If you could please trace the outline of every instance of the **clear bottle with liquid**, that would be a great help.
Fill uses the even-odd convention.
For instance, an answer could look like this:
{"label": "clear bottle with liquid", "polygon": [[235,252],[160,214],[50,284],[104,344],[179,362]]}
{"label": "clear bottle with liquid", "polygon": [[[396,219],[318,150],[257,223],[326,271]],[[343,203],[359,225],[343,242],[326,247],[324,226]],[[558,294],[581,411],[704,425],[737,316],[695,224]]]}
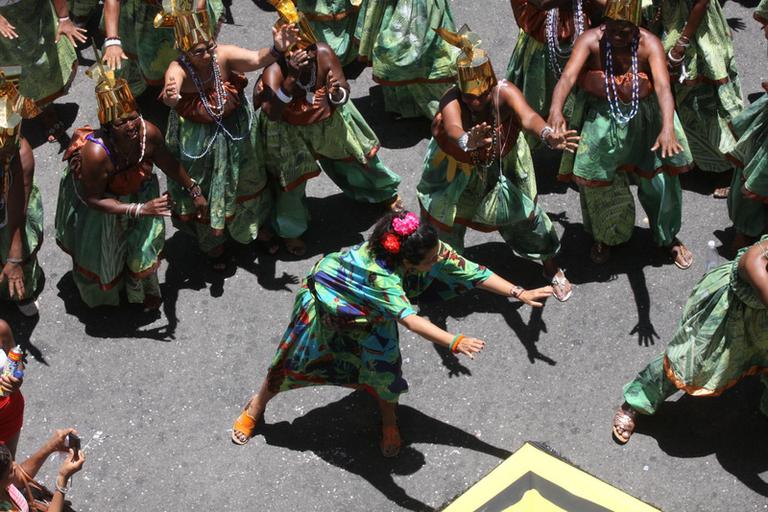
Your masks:
{"label": "clear bottle with liquid", "polygon": [[714,240],[709,240],[707,243],[706,259],[705,264],[705,273],[707,273],[718,266],[720,263],[720,259],[716,249],[716,244]]}

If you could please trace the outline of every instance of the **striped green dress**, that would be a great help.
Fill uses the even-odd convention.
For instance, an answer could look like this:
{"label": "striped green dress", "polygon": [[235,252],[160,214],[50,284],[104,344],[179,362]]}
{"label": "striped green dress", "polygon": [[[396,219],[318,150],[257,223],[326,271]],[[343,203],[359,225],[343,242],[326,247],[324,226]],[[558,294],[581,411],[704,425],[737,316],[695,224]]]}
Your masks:
{"label": "striped green dress", "polygon": [[[735,259],[712,270],[704,276],[689,296],[678,328],[665,350],[640,372],[638,376],[624,387],[624,400],[636,410],[644,414],[654,414],[665,399],[679,389],[694,396],[718,396],[746,376],[762,374],[764,383],[768,386],[768,313],[768,307],[762,303],[756,290],[738,275],[738,261],[749,248],[743,248]],[[768,416],[768,388],[761,401],[761,410]],[[768,235],[758,242],[768,244]]]}
{"label": "striped green dress", "polygon": [[373,80],[382,86],[386,110],[404,118],[425,117],[432,119],[437,112],[440,98],[455,82],[455,61],[458,50],[444,41],[433,29],[444,28],[454,31],[455,27],[448,0],[363,0],[356,30],[360,57],[373,66]]}

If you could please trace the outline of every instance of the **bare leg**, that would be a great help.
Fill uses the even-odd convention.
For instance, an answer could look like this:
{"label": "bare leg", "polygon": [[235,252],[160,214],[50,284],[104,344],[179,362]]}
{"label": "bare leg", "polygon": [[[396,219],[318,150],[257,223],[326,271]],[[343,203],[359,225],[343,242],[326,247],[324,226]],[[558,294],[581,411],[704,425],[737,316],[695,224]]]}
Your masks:
{"label": "bare leg", "polygon": [[380,445],[381,452],[384,457],[393,457],[398,456],[402,442],[397,424],[396,409],[398,403],[385,401],[378,397],[377,400],[381,414],[382,420],[382,439]]}

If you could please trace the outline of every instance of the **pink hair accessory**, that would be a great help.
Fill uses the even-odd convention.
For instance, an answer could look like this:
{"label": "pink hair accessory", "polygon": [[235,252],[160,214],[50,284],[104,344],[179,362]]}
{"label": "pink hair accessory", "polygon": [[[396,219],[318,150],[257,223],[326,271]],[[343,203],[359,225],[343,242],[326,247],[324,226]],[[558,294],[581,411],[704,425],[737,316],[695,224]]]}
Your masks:
{"label": "pink hair accessory", "polygon": [[403,218],[395,217],[392,221],[392,227],[394,232],[401,237],[405,237],[410,235],[418,229],[420,224],[418,217],[411,212],[407,212]]}

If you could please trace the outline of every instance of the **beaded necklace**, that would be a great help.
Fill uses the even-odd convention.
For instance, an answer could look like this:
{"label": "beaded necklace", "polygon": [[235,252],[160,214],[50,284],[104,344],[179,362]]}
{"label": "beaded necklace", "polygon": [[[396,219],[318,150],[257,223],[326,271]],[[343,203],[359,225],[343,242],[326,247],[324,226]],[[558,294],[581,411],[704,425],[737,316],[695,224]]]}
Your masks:
{"label": "beaded necklace", "polygon": [[316,67],[316,63],[313,63],[310,69],[310,78],[307,84],[302,83],[298,78],[295,83],[305,92],[305,96],[306,100],[310,105],[314,104],[314,94],[310,91],[316,84],[317,76]]}
{"label": "beaded necklace", "polygon": [[[231,141],[238,141],[242,140],[250,133],[252,124],[252,116],[251,109],[247,107],[248,119],[248,126],[246,131],[240,135],[234,136],[223,124],[223,116],[228,95],[227,91],[224,87],[216,54],[214,53],[212,57],[211,65],[212,69],[210,78],[203,82],[185,55],[180,56],[180,61],[195,85],[202,104],[207,113],[214,122],[216,126],[215,130],[206,144],[203,152],[197,155],[192,155],[186,152],[184,148],[180,148],[185,157],[195,160],[202,158],[209,152],[215,141],[218,134],[222,131]],[[216,101],[215,105],[211,105],[205,93],[204,83],[209,82],[212,78],[214,82],[214,87],[216,94]],[[246,97],[245,102],[249,103]]]}
{"label": "beaded necklace", "polygon": [[635,36],[631,43],[631,67],[630,72],[632,75],[630,112],[626,114],[622,111],[620,99],[617,91],[613,64],[612,47],[610,41],[606,39],[605,44],[605,91],[611,114],[614,120],[621,124],[626,124],[638,113],[639,107],[639,90],[638,59],[639,37]]}
{"label": "beaded necklace", "polygon": [[0,210],[2,210],[2,220],[0,220],[0,229],[6,226],[8,218],[7,205],[7,200],[12,183],[11,165],[15,157],[15,153],[8,157],[0,160]]}
{"label": "beaded necklace", "polygon": [[584,32],[584,18],[582,4],[582,0],[573,0],[573,10],[574,32],[571,39],[571,44],[565,48],[560,47],[558,36],[559,14],[559,8],[548,9],[545,28],[549,60],[549,64],[555,78],[559,78],[562,72],[561,60],[567,60],[572,52],[573,45],[578,37]]}

